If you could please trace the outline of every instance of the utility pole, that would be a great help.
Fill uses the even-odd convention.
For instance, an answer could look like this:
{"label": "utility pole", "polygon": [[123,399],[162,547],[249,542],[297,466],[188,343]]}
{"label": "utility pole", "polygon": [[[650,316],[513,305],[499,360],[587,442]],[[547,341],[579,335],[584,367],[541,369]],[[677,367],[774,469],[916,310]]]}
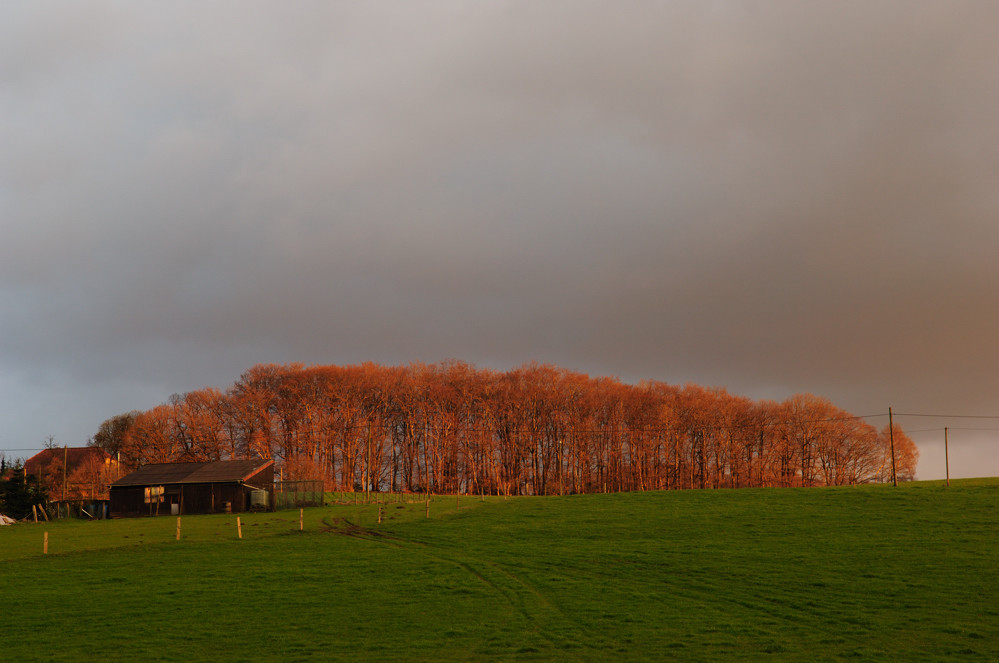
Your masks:
{"label": "utility pole", "polygon": [[64,503],[66,499],[67,477],[68,450],[68,445],[64,445],[64,454],[63,477],[62,500]]}
{"label": "utility pole", "polygon": [[889,433],[892,467],[892,480],[893,486],[897,487],[896,463],[895,458],[895,452],[893,440],[893,427],[892,410],[889,406]]}
{"label": "utility pole", "polygon": [[950,485],[949,476],[949,464],[948,441],[948,428],[946,427],[944,428],[945,438],[945,458],[946,480],[946,484],[949,488]]}

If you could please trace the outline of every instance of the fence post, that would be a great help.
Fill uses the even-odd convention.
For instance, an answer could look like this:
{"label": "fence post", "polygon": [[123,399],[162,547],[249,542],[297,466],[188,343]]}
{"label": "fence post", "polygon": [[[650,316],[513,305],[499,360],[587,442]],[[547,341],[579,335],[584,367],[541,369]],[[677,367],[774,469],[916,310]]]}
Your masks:
{"label": "fence post", "polygon": [[237,530],[238,538],[240,539],[242,538],[241,527],[241,520],[239,516],[237,516]]}
{"label": "fence post", "polygon": [[49,536],[48,531],[44,532],[43,543],[43,554],[47,554],[48,550],[48,544]]}
{"label": "fence post", "polygon": [[177,520],[176,535],[176,540],[180,541],[181,535],[181,517],[178,516]]}

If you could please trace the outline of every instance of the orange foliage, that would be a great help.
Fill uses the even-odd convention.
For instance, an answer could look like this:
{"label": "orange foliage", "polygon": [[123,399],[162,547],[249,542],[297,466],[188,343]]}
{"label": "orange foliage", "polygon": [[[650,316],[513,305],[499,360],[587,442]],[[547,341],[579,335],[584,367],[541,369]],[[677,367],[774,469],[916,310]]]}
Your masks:
{"label": "orange foliage", "polygon": [[[277,458],[286,479],[323,479],[330,489],[507,494],[544,494],[723,487],[839,485],[890,480],[890,456],[885,475],[886,434],[813,394],[797,395],[781,403],[759,402],[696,385],[676,386],[654,381],[632,386],[610,378],[595,378],[547,364],[531,363],[507,372],[484,371],[462,361],[387,367],[370,363],[352,366],[256,365],[225,392],[207,388],[171,398],[170,402],[135,416],[121,449],[123,464],[253,457]],[[896,470],[900,479],[913,479],[918,455],[914,443],[895,427]]]}

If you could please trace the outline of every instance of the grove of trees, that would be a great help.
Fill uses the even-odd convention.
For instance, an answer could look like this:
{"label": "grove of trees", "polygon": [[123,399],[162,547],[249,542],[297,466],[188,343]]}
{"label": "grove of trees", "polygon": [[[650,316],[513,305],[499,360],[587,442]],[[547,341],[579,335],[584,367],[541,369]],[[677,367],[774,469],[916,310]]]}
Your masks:
{"label": "grove of trees", "polygon": [[148,411],[123,414],[106,421],[92,442],[119,457],[126,468],[154,462],[201,461],[260,457],[276,459],[285,479],[322,479],[329,490],[354,490],[526,495],[761,486],[819,486],[891,481],[893,440],[897,479],[913,480],[919,451],[901,429],[878,429],[821,398],[805,393],[782,402],[756,401],[696,385],[675,386],[653,380],[630,386],[612,378],[597,378],[545,364],[532,363],[507,372],[480,369],[459,360],[391,367],[369,363],[351,366],[257,365],[224,392],[211,387],[176,396]]}

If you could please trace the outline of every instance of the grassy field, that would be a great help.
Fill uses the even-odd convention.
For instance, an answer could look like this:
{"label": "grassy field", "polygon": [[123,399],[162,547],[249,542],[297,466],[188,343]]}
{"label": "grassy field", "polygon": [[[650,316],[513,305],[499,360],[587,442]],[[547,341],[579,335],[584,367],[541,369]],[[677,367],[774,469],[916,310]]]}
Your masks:
{"label": "grassy field", "polygon": [[[305,532],[299,532],[299,511],[242,515],[243,539],[237,539],[235,516],[186,516],[177,542],[175,518],[91,522],[71,521],[0,528],[0,661],[173,660],[179,661],[438,660],[501,661],[524,660],[832,661],[999,660],[999,479],[955,482],[839,488],[677,492],[486,500],[437,498],[427,520],[424,503],[385,503],[380,525],[376,505],[340,505],[305,510]],[[49,532],[49,555],[42,555],[43,530]]]}

